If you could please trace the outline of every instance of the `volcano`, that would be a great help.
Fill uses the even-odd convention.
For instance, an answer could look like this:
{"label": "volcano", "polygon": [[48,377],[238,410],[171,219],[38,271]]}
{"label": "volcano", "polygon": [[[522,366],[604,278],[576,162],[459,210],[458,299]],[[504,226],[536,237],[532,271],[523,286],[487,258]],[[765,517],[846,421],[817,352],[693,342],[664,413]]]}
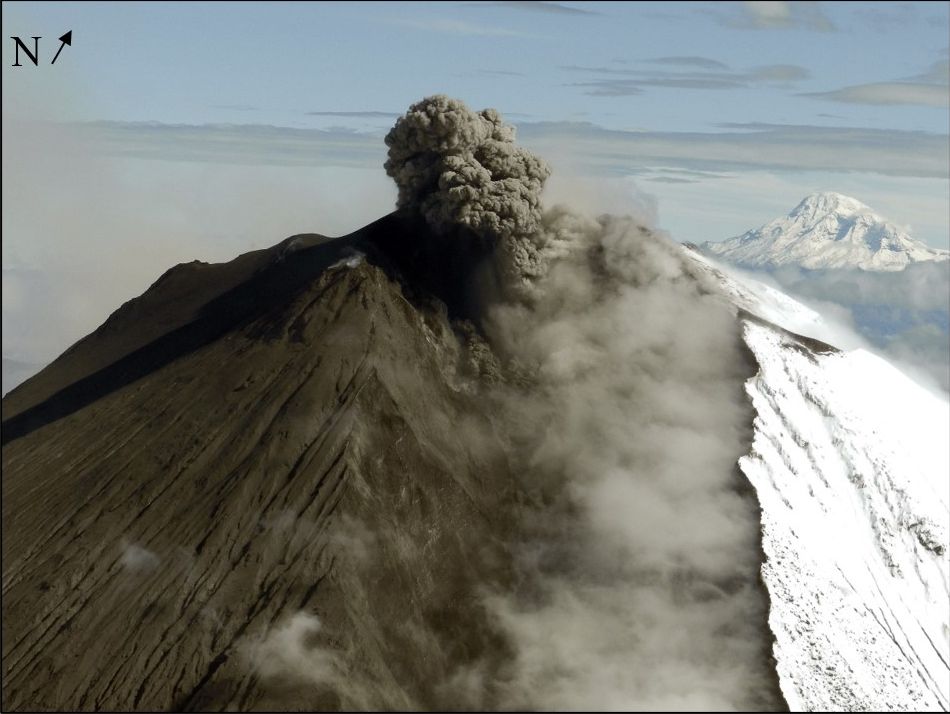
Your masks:
{"label": "volcano", "polygon": [[[449,680],[452,666],[479,659],[502,660],[503,641],[485,623],[475,589],[510,578],[505,545],[512,537],[514,483],[488,414],[478,408],[448,318],[451,290],[439,301],[403,279],[426,226],[392,215],[341,239],[302,234],[221,265],[182,264],[165,273],[147,292],[119,308],[103,325],[3,400],[3,613],[4,709],[174,710],[237,707],[247,709],[439,707],[437,683]],[[309,647],[331,647],[341,662],[327,682],[347,680],[350,688],[325,687],[302,698],[294,682],[269,686],[253,674],[254,649],[241,635],[265,629],[319,602],[319,632],[305,632]],[[480,436],[478,452],[456,433],[460,427]]]}
{"label": "volcano", "polygon": [[820,316],[774,289],[737,277],[630,216],[592,216],[540,201],[548,166],[519,146],[496,110],[475,111],[441,94],[412,105],[388,136],[387,171],[400,187],[397,211],[345,237],[302,234],[223,264],[186,263],[175,267],[2,401],[3,710],[627,710],[946,709],[948,552],[947,405],[871,354],[842,351],[819,338]]}

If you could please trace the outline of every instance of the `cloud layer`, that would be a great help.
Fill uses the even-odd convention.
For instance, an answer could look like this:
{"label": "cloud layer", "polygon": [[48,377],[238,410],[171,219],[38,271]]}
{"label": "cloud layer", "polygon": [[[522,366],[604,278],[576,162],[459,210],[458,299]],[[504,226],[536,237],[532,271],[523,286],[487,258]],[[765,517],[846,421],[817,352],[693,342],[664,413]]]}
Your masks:
{"label": "cloud layer", "polygon": [[[852,171],[900,176],[947,178],[950,174],[950,146],[945,135],[896,130],[757,123],[729,124],[714,132],[613,131],[588,122],[525,122],[518,125],[522,143],[548,156],[563,156],[567,147],[580,161],[576,164],[594,174],[620,174],[637,167],[667,166],[710,171],[747,169]],[[96,122],[72,126],[88,144],[106,155],[179,161],[256,165],[378,167],[384,162],[385,148],[378,135],[338,129],[300,129],[261,125],[173,125],[150,123]]]}
{"label": "cloud layer", "polygon": [[761,66],[742,71],[732,71],[725,64],[701,57],[667,57],[646,62],[675,68],[675,70],[639,69],[569,65],[560,67],[565,71],[601,75],[608,75],[590,81],[569,83],[569,85],[587,89],[585,93],[594,96],[625,96],[641,94],[647,88],[695,89],[706,90],[730,90],[747,88],[755,86],[789,87],[810,76],[808,70],[800,66],[781,64]]}

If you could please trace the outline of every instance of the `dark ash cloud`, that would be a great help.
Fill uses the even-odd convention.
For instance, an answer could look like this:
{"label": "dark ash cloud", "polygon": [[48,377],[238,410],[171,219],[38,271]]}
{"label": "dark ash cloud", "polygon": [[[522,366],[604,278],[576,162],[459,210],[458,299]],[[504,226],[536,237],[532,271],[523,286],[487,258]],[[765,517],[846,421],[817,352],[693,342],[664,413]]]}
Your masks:
{"label": "dark ash cloud", "polygon": [[540,193],[550,172],[544,161],[514,143],[514,128],[504,123],[496,110],[474,112],[461,102],[442,95],[435,95],[412,105],[405,115],[401,116],[384,140],[389,149],[385,170],[395,180],[399,193],[397,203],[399,208],[421,214],[438,232],[448,232],[452,227],[465,226],[483,238],[512,239],[535,233],[540,223]]}

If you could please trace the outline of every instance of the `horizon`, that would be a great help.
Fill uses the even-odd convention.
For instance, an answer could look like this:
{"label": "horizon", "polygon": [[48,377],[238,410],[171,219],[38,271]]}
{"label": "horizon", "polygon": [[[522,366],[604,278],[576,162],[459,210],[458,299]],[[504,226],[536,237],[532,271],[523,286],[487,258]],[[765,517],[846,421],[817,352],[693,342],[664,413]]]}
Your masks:
{"label": "horizon", "polygon": [[[383,170],[385,133],[410,104],[436,92],[458,97],[473,109],[496,108],[517,130],[519,143],[543,157],[554,169],[544,200],[571,199],[592,211],[633,213],[682,242],[724,241],[787,214],[807,195],[828,190],[853,197],[931,248],[950,248],[950,138],[948,134],[948,5],[928,3],[635,3],[479,2],[402,4],[399,15],[380,3],[175,4],[14,2],[1,7],[7,36],[41,36],[40,55],[46,61],[67,29],[74,34],[54,65],[14,67],[15,44],[8,40],[3,49],[4,359],[46,362],[99,324],[123,302],[141,293],[171,265],[193,260],[222,261],[297,233],[346,234],[392,210],[396,192]],[[48,336],[29,330],[36,322],[49,325]],[[101,280],[102,266],[109,265],[110,281]]]}

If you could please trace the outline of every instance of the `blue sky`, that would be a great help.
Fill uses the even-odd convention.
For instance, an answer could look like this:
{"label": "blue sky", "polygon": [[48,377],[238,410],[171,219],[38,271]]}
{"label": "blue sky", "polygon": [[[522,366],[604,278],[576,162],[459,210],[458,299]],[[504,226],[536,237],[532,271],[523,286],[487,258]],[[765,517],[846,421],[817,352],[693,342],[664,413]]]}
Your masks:
{"label": "blue sky", "polygon": [[[422,96],[438,92],[455,94],[474,106],[495,106],[520,121],[588,121],[613,129],[714,132],[722,123],[811,124],[947,132],[946,92],[919,88],[946,75],[949,11],[946,3],[611,3],[425,3],[140,3],[4,3],[5,35],[42,35],[52,51],[64,29],[73,29],[76,41],[59,67],[78,93],[64,110],[64,117],[197,124],[212,122],[260,123],[299,127],[338,125],[387,126],[389,117],[313,116],[307,112],[399,112]],[[882,84],[863,99],[895,102],[873,105],[842,89]],[[36,81],[25,72],[6,72],[3,80]],[[916,85],[903,99],[893,82]]]}
{"label": "blue sky", "polygon": [[[702,241],[728,238],[787,212],[810,191],[833,190],[855,196],[935,247],[949,244],[948,3],[571,3],[537,2],[385,3],[4,3],[4,37],[41,35],[42,66],[13,68],[13,41],[3,43],[4,356],[13,343],[18,360],[45,359],[100,323],[120,302],[139,293],[171,264],[189,259],[224,260],[243,250],[271,245],[294,231],[347,232],[391,209],[395,193],[382,171],[385,132],[410,103],[439,91],[462,99],[476,110],[492,105],[518,126],[520,140],[552,163],[551,198],[586,196],[592,208],[646,212],[678,240]],[[24,325],[39,318],[53,324],[51,339],[28,347]],[[73,42],[52,67],[48,63],[64,31],[73,30]],[[108,286],[100,279],[103,264],[112,267]]]}

